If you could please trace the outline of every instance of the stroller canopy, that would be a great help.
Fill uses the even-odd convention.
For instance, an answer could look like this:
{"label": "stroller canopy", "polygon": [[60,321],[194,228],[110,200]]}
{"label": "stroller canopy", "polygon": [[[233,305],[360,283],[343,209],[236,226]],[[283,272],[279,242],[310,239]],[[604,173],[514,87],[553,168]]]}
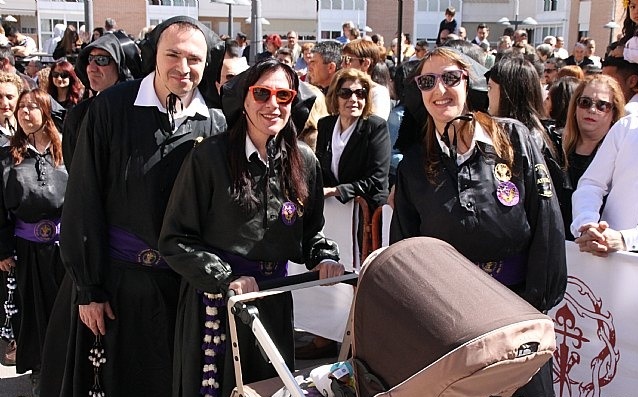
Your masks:
{"label": "stroller canopy", "polygon": [[403,396],[510,396],[516,389],[525,384],[550,357],[555,349],[553,322],[507,288],[492,278],[446,243],[432,238],[420,237],[402,241],[369,258],[361,273],[354,303],[354,331],[353,354],[358,396],[382,395]]}

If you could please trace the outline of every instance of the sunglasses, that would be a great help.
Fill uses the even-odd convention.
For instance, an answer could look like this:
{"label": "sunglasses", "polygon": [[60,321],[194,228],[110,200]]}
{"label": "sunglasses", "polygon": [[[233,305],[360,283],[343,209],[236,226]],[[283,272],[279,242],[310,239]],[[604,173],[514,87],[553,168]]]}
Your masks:
{"label": "sunglasses", "polygon": [[594,101],[591,97],[581,96],[577,101],[578,107],[585,110],[588,110],[595,106],[596,110],[602,113],[606,113],[610,112],[613,108],[613,104],[607,101],[602,100],[598,100]]}
{"label": "sunglasses", "polygon": [[346,64],[350,64],[354,58],[360,62],[365,58],[360,58],[346,55],[342,55],[341,58],[342,63]]}
{"label": "sunglasses", "polygon": [[99,66],[105,66],[109,65],[113,58],[109,56],[105,55],[89,55],[88,58],[88,64],[92,63],[94,61]]}
{"label": "sunglasses", "polygon": [[342,99],[347,100],[351,98],[353,94],[359,99],[361,100],[366,99],[367,95],[367,90],[364,88],[357,89],[353,90],[346,88],[340,88],[337,92],[337,96]]}
{"label": "sunglasses", "polygon": [[439,78],[446,87],[454,87],[458,86],[461,81],[463,77],[468,75],[466,71],[460,70],[450,70],[452,71],[447,71],[441,74],[430,73],[417,76],[414,79],[419,89],[423,91],[427,91],[432,90],[435,86]]}
{"label": "sunglasses", "polygon": [[544,71],[544,72],[548,73],[551,72],[555,72],[559,69],[553,68],[545,68]]}
{"label": "sunglasses", "polygon": [[53,78],[60,78],[65,79],[70,77],[70,75],[67,71],[59,72],[55,71],[51,73],[51,74]]}
{"label": "sunglasses", "polygon": [[277,89],[273,89],[268,87],[262,86],[250,86],[249,89],[255,101],[262,103],[267,101],[274,95],[277,103],[280,104],[286,105],[291,103],[295,97],[297,93],[295,90],[282,88]]}

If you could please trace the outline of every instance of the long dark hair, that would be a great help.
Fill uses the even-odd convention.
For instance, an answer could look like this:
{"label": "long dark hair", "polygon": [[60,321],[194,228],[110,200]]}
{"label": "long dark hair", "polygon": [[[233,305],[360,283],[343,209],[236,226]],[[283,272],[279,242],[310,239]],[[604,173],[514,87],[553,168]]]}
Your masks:
{"label": "long dark hair", "polygon": [[567,76],[559,79],[554,82],[549,89],[548,96],[551,101],[551,108],[549,112],[549,117],[554,120],[557,128],[564,128],[568,117],[568,111],[570,100],[572,97],[581,80],[571,76]]}
{"label": "long dark hair", "polygon": [[[30,91],[26,91],[21,94],[18,99],[18,107],[24,97],[28,97],[37,104],[40,109],[42,116],[42,129],[51,141],[50,147],[55,167],[59,166],[63,163],[61,141],[60,135],[56,127],[51,114],[51,100],[49,94],[37,88]],[[26,155],[29,142],[28,137],[18,121],[18,126],[16,132],[11,139],[11,154],[16,165],[20,164]],[[21,110],[16,108],[16,113]]]}
{"label": "long dark hair", "polygon": [[521,122],[529,129],[543,129],[541,119],[544,118],[543,97],[539,76],[533,64],[520,55],[510,55],[502,58],[490,71],[489,78],[500,85],[500,98],[498,110],[493,116],[513,118]]}
{"label": "long dark hair", "polygon": [[[245,152],[245,145],[248,128],[248,122],[246,114],[242,112],[237,121],[229,129],[229,148],[228,153],[230,174],[232,181],[231,192],[233,200],[242,206],[246,212],[250,213],[256,210],[259,202],[253,191],[253,181],[251,177]],[[284,144],[286,153],[281,156],[282,171],[279,183],[282,191],[286,195],[286,199],[303,205],[308,197],[308,187],[305,181],[304,174],[305,167],[297,143],[297,134],[291,116],[287,123],[274,139],[277,148]],[[281,70],[285,72],[290,88],[298,91],[299,81],[297,75],[293,69],[275,59],[266,59],[250,68],[244,80],[244,85],[238,88],[242,93],[242,104],[248,94],[248,88],[256,83],[266,73]],[[290,106],[294,108],[294,101]]]}

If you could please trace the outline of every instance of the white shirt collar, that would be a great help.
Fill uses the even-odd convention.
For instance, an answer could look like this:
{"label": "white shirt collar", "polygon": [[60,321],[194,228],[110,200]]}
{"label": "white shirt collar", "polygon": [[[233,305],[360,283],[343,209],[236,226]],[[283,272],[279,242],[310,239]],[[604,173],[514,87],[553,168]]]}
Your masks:
{"label": "white shirt collar", "polygon": [[[268,163],[267,159],[262,158],[257,148],[246,132],[245,151],[246,157],[249,162],[251,156],[255,153],[257,153],[257,156],[260,161],[268,167]],[[275,156],[275,159],[281,157],[281,151],[278,151]],[[281,146],[281,150],[284,150],[285,144],[282,139]],[[271,139],[277,139],[275,137]]]}
{"label": "white shirt collar", "polygon": [[[168,113],[163,103],[158,98],[154,88],[154,82],[155,72],[152,72],[142,80],[134,105],[144,107],[156,107],[163,113]],[[208,108],[203,97],[198,88],[195,88],[194,94],[190,104],[182,110],[179,111],[174,115],[176,119],[191,117],[198,114],[208,118],[209,114]]]}
{"label": "white shirt collar", "polygon": [[251,157],[253,153],[257,153],[259,160],[263,162],[261,163],[267,164],[267,163],[266,159],[263,159],[260,154],[258,150],[250,138],[248,134],[246,134],[245,145],[245,151],[247,160],[250,161],[250,157]]}

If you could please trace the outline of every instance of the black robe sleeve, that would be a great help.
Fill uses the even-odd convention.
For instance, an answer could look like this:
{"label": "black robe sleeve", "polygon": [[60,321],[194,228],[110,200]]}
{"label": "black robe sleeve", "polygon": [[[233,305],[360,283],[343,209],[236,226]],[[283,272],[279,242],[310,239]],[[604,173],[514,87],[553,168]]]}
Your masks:
{"label": "black robe sleeve", "polygon": [[526,130],[522,131],[516,129],[524,129],[514,124],[510,124],[512,130],[510,136],[514,145],[520,145],[522,160],[524,164],[526,197],[525,204],[528,222],[532,233],[528,248],[526,284],[522,297],[528,302],[541,311],[549,310],[562,300],[566,288],[567,276],[565,245],[565,236],[560,208],[543,155]]}
{"label": "black robe sleeve", "polygon": [[413,203],[414,198],[411,197],[409,190],[409,181],[414,174],[414,168],[417,162],[412,161],[414,152],[420,152],[420,147],[413,149],[399,164],[397,170],[397,181],[395,187],[394,206],[390,229],[390,244],[412,237],[420,236],[420,225],[422,221],[418,212]]}
{"label": "black robe sleeve", "polygon": [[[6,259],[15,255],[15,247],[14,224],[13,220],[10,218],[8,209],[6,208],[5,199],[5,188],[9,172],[11,171],[10,165],[12,160],[8,150],[3,150],[2,157],[4,157],[2,163],[3,170],[0,197],[0,260]],[[5,287],[0,285],[0,289]]]}
{"label": "black robe sleeve", "polygon": [[[209,159],[210,151],[198,150],[209,146],[206,141],[188,155],[184,162],[176,179],[166,212],[159,241],[159,248],[162,255],[171,267],[195,288],[208,292],[215,293],[227,290],[229,284],[232,280],[232,270],[229,264],[222,260],[215,254],[211,250],[210,244],[204,243],[204,223],[207,219],[206,215],[214,201],[214,194],[219,193],[214,191],[214,174],[219,163]],[[227,227],[220,224],[220,228]]]}
{"label": "black robe sleeve", "polygon": [[103,288],[104,274],[107,268],[109,257],[107,226],[105,211],[105,194],[107,181],[105,177],[108,173],[109,138],[107,134],[110,116],[110,107],[105,105],[93,107],[84,120],[75,152],[73,169],[77,172],[71,172],[67,187],[66,201],[62,214],[62,224],[60,236],[62,260],[77,289],[77,304],[108,301],[109,297]]}

